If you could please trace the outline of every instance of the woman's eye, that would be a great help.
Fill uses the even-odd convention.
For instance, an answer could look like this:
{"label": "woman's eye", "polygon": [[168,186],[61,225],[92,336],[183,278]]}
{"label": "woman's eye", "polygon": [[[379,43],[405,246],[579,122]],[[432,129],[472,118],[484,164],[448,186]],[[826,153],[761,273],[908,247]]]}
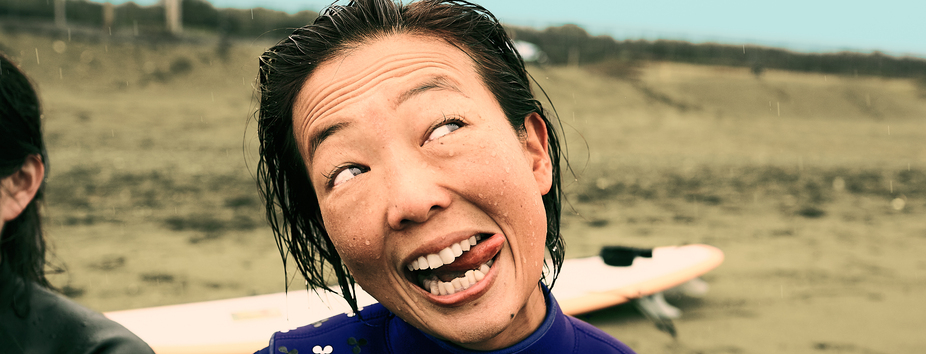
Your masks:
{"label": "woman's eye", "polygon": [[351,179],[360,174],[366,171],[357,166],[352,166],[343,169],[337,172],[332,181],[332,186],[337,186]]}
{"label": "woman's eye", "polygon": [[427,141],[431,141],[437,139],[450,133],[460,128],[461,124],[457,122],[450,122],[440,126],[432,131],[427,140]]}

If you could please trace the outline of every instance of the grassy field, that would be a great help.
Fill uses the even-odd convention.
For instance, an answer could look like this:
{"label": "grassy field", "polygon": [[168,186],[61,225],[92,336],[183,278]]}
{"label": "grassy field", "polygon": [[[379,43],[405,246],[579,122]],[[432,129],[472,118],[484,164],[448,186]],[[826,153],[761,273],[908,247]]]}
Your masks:
{"label": "grassy field", "polygon": [[[713,289],[704,299],[671,298],[686,314],[675,323],[680,334],[676,340],[659,331],[629,305],[585,315],[584,319],[622,339],[641,353],[907,353],[926,351],[926,342],[919,334],[926,325],[926,257],[926,142],[926,88],[912,80],[788,73],[770,70],[757,77],[745,68],[708,67],[666,63],[643,63],[628,70],[608,70],[607,65],[583,68],[535,67],[530,71],[557,106],[574,173],[564,177],[568,201],[564,221],[568,257],[593,256],[602,245],[654,246],[706,242],[726,251],[726,263],[705,277]],[[121,38],[0,33],[0,46],[32,76],[42,92],[51,165],[46,215],[56,263],[68,270],[52,278],[71,298],[100,311],[208,300],[282,291],[285,277],[279,256],[264,220],[253,177],[255,161],[253,82],[258,54],[271,43],[253,42],[222,43],[207,37],[184,43],[157,43]]]}

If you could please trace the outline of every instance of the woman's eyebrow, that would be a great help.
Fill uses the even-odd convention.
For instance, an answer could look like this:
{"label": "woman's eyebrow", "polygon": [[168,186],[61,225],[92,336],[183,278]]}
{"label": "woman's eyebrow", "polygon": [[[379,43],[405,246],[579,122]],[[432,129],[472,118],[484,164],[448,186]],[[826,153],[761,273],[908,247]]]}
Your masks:
{"label": "woman's eyebrow", "polygon": [[396,106],[400,105],[404,102],[413,97],[432,89],[437,89],[454,91],[463,95],[466,96],[450,79],[443,75],[439,75],[430,78],[426,81],[402,94],[396,102]]}
{"label": "woman's eyebrow", "polygon": [[[402,94],[396,102],[396,106],[400,105],[404,102],[413,97],[433,89],[446,90],[457,92],[464,96],[466,96],[450,79],[442,75],[438,75],[427,79],[427,80]],[[314,160],[314,154],[323,141],[334,134],[350,125],[348,122],[342,122],[323,127],[309,137],[309,159]]]}
{"label": "woman's eyebrow", "polygon": [[314,154],[322,142],[337,132],[349,126],[349,122],[342,122],[334,124],[321,128],[317,133],[310,137],[309,154],[309,160],[314,160]]}

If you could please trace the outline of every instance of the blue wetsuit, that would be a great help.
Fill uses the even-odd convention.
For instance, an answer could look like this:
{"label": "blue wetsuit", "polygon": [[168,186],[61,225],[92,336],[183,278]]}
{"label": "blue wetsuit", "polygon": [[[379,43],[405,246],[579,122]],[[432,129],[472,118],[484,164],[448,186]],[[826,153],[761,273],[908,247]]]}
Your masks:
{"label": "blue wetsuit", "polygon": [[555,300],[545,289],[547,313],[543,322],[533,334],[511,347],[493,351],[472,351],[435,338],[410,325],[378,303],[360,310],[364,321],[360,321],[357,316],[340,315],[286,332],[277,332],[271,337],[269,346],[254,354],[305,354],[324,353],[328,354],[391,353],[470,353],[477,354],[542,353],[566,354],[571,353],[613,353],[630,354],[635,353],[624,344],[600,330],[580,320],[563,314]]}

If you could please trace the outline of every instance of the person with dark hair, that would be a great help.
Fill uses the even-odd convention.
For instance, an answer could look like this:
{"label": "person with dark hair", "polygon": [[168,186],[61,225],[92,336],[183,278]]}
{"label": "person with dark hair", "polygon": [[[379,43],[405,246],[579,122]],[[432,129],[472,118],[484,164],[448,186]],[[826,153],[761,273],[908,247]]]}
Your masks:
{"label": "person with dark hair", "polygon": [[154,353],[143,341],[122,326],[56,293],[45,276],[45,239],[42,231],[40,210],[48,159],[42,135],[39,100],[28,78],[6,57],[0,54],[0,354],[31,353]]}
{"label": "person with dark hair", "polygon": [[[489,10],[466,1],[424,0],[403,5],[389,0],[355,0],[344,6],[331,5],[310,25],[298,29],[260,56],[257,123],[260,146],[258,182],[284,263],[291,256],[310,288],[341,293],[354,312],[290,331],[275,333],[262,353],[313,353],[380,352],[405,353],[479,352],[632,353],[625,345],[600,330],[562,313],[544,282],[545,250],[551,255],[551,287],[562,264],[564,243],[560,232],[560,147],[553,124],[532,92],[529,74],[507,34]],[[380,302],[362,309],[356,305],[357,284]],[[340,286],[337,292],[325,282],[332,271]]]}

